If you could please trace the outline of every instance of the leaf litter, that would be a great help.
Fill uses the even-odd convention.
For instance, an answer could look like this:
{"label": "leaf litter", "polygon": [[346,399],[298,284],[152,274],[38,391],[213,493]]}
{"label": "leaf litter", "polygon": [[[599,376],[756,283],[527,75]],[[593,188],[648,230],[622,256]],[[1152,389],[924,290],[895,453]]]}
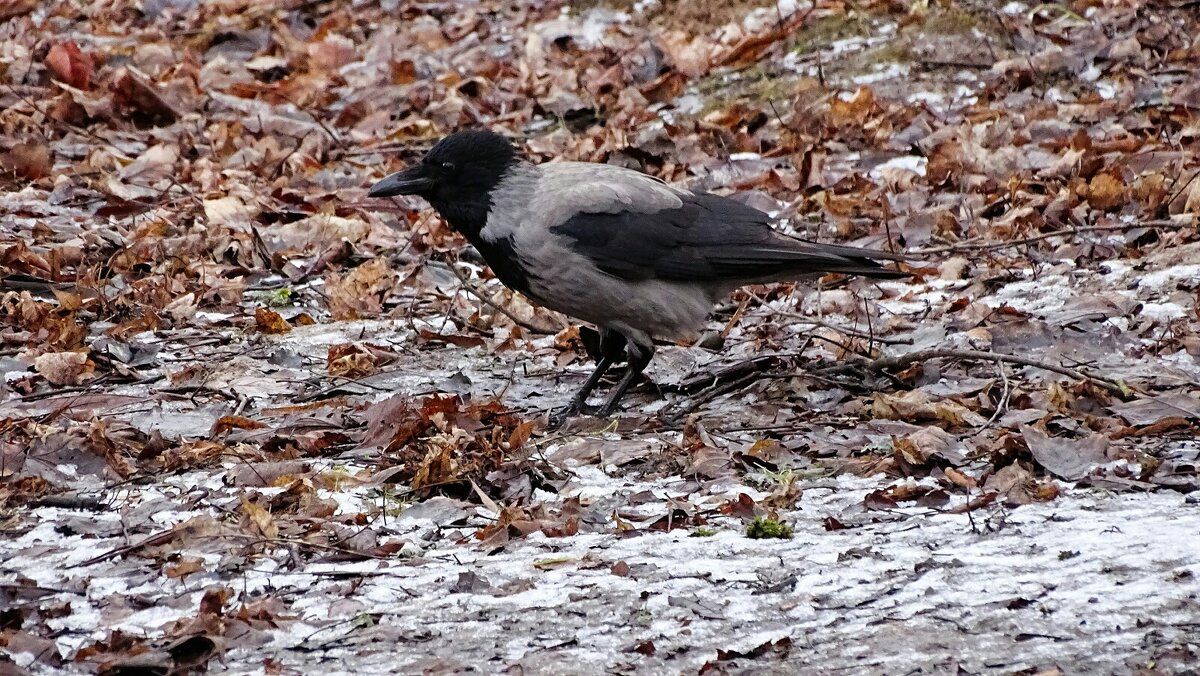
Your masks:
{"label": "leaf litter", "polygon": [[[1186,3],[975,6],[970,3],[735,2],[710,13],[677,1],[488,4],[179,2],[0,4],[5,34],[0,151],[0,524],[0,646],[15,673],[170,673],[209,668],[241,673],[303,673],[318,659],[364,673],[443,672],[487,664],[528,673],[792,670],[1177,673],[1195,663],[1199,556],[1180,544],[1197,539],[1200,313],[1197,19]],[[876,283],[839,279],[743,288],[718,310],[701,346],[665,346],[621,416],[546,429],[545,412],[564,403],[589,369],[596,337],[504,290],[456,235],[414,201],[370,202],[365,186],[416,157],[440,133],[475,123],[514,133],[533,157],[615,162],[700,189],[734,191],[803,237],[909,252],[910,280]]]}

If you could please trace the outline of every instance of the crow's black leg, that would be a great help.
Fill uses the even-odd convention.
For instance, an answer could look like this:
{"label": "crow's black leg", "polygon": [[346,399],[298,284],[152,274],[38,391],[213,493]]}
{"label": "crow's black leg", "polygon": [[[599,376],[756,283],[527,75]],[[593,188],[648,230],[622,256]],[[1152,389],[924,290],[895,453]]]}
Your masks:
{"label": "crow's black leg", "polygon": [[597,413],[602,416],[608,416],[614,413],[623,397],[636,379],[644,370],[651,360],[655,350],[653,343],[643,344],[633,342],[629,340],[626,348],[628,364],[628,369],[624,376],[613,391],[608,399]]}
{"label": "crow's black leg", "polygon": [[595,369],[575,395],[569,405],[554,412],[551,417],[552,424],[559,425],[567,418],[575,415],[586,409],[586,401],[601,379],[614,363],[621,360],[624,356],[626,351],[626,340],[624,336],[614,331],[604,328],[601,333],[600,356]]}
{"label": "crow's black leg", "polygon": [[614,364],[622,361],[626,358],[628,341],[624,335],[617,331],[605,328],[601,330],[600,342],[599,347],[601,356],[609,357]]}

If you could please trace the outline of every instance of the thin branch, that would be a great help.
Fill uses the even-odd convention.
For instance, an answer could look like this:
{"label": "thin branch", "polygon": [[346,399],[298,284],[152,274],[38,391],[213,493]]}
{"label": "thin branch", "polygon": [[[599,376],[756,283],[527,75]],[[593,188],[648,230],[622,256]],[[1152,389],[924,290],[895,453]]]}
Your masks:
{"label": "thin branch", "polygon": [[1070,377],[1077,380],[1093,383],[1120,397],[1128,397],[1131,393],[1129,387],[1119,380],[1089,374],[1081,370],[1020,356],[976,350],[942,349],[931,349],[911,352],[903,355],[882,358],[862,363],[866,368],[878,372],[905,368],[915,363],[923,362],[935,359],[957,359],[1001,362],[1042,369]]}
{"label": "thin branch", "polygon": [[796,320],[796,323],[804,323],[816,327],[823,328],[858,338],[887,345],[911,345],[914,341],[910,338],[888,338],[866,333],[847,327],[830,324],[816,318],[773,308],[767,305],[767,301],[748,289],[745,289],[746,293],[757,301],[761,308],[774,315]]}
{"label": "thin branch", "polygon": [[548,327],[534,325],[517,317],[509,310],[499,304],[491,298],[461,271],[453,264],[446,265],[460,281],[464,288],[486,305],[505,316],[515,324],[524,328],[535,334],[554,335],[557,331]]}
{"label": "thin branch", "polygon": [[945,253],[990,251],[1016,247],[1056,237],[1081,234],[1091,232],[1106,232],[1125,231],[1140,228],[1157,228],[1177,230],[1195,227],[1194,225],[1170,220],[1153,220],[1122,224],[1092,226],[1069,228],[1011,241],[999,242],[966,241],[947,246],[919,249],[907,252],[908,255],[920,256]]}
{"label": "thin branch", "polygon": [[1011,393],[1011,385],[1003,361],[996,361],[996,367],[1002,381],[1003,388],[1001,397],[997,404],[993,414],[981,429],[981,431],[990,427],[1007,411],[1009,405]]}

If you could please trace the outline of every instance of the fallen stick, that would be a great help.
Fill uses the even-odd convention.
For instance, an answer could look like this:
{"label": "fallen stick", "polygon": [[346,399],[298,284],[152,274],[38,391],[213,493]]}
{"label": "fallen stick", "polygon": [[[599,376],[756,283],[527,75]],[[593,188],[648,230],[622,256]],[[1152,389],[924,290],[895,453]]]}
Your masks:
{"label": "fallen stick", "polygon": [[1080,370],[1038,360],[1014,355],[976,350],[950,349],[930,349],[916,351],[901,355],[870,360],[862,360],[860,364],[870,370],[877,372],[904,368],[915,363],[936,359],[959,359],[1001,362],[1041,369],[1065,375],[1074,379],[1092,383],[1104,388],[1113,394],[1123,397],[1128,397],[1133,393],[1126,384],[1118,380],[1092,375]]}

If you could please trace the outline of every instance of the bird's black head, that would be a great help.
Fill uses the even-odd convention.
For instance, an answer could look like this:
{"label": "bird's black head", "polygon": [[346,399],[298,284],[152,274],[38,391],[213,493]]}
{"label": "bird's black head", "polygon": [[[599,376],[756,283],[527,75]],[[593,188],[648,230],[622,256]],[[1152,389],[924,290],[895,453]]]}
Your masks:
{"label": "bird's black head", "polygon": [[416,164],[389,176],[374,184],[368,193],[369,197],[385,197],[401,195],[415,195],[425,198],[455,227],[463,231],[482,228],[491,204],[490,194],[503,178],[507,170],[519,161],[512,143],[493,131],[458,131],[442,139]]}

